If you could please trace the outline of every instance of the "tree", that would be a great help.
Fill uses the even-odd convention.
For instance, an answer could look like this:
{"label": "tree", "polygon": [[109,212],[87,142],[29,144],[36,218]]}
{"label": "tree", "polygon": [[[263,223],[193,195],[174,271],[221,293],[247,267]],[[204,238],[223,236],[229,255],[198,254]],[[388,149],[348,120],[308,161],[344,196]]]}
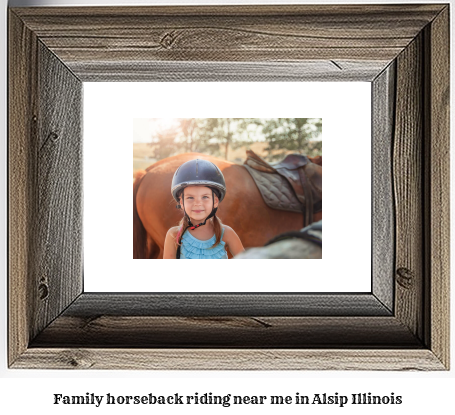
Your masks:
{"label": "tree", "polygon": [[201,123],[201,119],[193,118],[178,118],[179,141],[181,141],[186,152],[193,152],[198,140],[198,131],[200,127]]}
{"label": "tree", "polygon": [[179,151],[192,152],[197,145],[198,137],[198,130],[201,123],[201,119],[193,118],[159,118],[155,119],[151,119],[155,125],[150,144],[155,150],[154,158],[161,159],[170,156]]}
{"label": "tree", "polygon": [[229,146],[236,148],[250,142],[248,127],[251,119],[241,118],[205,118],[200,128],[199,151],[207,151],[211,153],[214,153],[223,151],[225,159],[228,159]]}
{"label": "tree", "polygon": [[[256,119],[255,122],[262,126],[262,131],[269,146],[264,150],[268,151],[268,159],[273,160],[284,157],[287,151],[292,151],[311,156],[320,155],[322,152],[322,141],[313,139],[320,137],[322,130],[322,120],[319,118],[273,118],[269,119]],[[285,150],[277,154],[271,153],[275,150]]]}
{"label": "tree", "polygon": [[156,123],[155,130],[152,134],[151,139],[150,145],[154,148],[154,157],[159,160],[170,156],[176,151],[178,147],[176,142],[176,138],[178,134],[178,124],[168,120],[174,120],[172,119],[151,119]]}

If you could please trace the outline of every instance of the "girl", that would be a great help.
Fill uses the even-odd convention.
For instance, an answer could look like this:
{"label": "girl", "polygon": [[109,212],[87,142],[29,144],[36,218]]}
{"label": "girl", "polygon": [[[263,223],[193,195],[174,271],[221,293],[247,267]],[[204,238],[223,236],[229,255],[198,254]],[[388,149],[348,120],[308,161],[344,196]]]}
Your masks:
{"label": "girl", "polygon": [[177,208],[183,209],[184,215],[179,225],[170,229],[166,234],[163,259],[228,259],[226,248],[234,256],[244,250],[241,241],[233,229],[228,226],[222,224],[216,213],[219,203],[224,199],[226,192],[226,187],[223,175],[217,166],[207,160],[195,159],[182,164],[177,170],[174,175],[171,188],[172,195],[178,203]]}

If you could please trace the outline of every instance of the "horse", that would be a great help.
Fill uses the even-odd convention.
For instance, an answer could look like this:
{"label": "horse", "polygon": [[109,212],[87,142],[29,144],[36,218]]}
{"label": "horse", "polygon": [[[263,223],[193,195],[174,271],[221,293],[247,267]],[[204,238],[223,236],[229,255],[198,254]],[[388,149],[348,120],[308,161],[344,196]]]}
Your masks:
{"label": "horse", "polygon": [[322,247],[318,246],[311,242],[299,239],[286,239],[264,247],[248,248],[243,252],[234,257],[237,259],[322,259]]}
{"label": "horse", "polygon": [[322,220],[313,223],[299,231],[286,232],[277,236],[267,243],[264,247],[250,248],[245,250],[234,257],[236,259],[322,259]]}
{"label": "horse", "polygon": [[[244,166],[199,153],[186,153],[163,159],[151,165],[145,170],[137,172],[133,184],[133,259],[158,259],[163,257],[164,242],[167,231],[172,227],[177,225],[182,217],[182,211],[176,208],[176,203],[171,194],[171,184],[173,176],[178,167],[185,162],[196,158],[208,160],[217,165],[224,175],[227,191],[225,198],[220,204],[217,214],[221,221],[235,230],[245,248],[262,246],[268,241],[281,233],[302,228],[303,217],[301,213],[277,210],[267,206],[250,174]],[[313,215],[313,222],[322,219],[322,211]],[[322,171],[322,156],[317,166]],[[233,257],[228,252],[229,258]]]}

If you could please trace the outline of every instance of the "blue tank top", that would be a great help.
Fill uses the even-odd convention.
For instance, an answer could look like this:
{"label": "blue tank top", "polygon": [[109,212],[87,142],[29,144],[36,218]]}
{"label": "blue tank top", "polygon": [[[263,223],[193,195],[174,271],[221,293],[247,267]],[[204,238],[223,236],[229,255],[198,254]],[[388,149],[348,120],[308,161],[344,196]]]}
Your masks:
{"label": "blue tank top", "polygon": [[220,242],[216,247],[211,248],[215,242],[216,236],[214,236],[208,240],[203,241],[196,238],[188,231],[184,233],[181,242],[181,253],[180,259],[229,259],[225,247],[225,243],[222,239],[224,234],[224,228],[223,228]]}

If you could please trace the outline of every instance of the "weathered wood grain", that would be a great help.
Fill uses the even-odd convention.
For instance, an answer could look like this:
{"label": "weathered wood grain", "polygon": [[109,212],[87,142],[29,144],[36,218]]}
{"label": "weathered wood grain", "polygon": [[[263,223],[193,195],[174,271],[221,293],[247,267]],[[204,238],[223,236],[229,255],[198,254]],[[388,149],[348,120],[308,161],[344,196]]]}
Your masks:
{"label": "weathered wood grain", "polygon": [[36,187],[33,201],[35,218],[33,232],[33,263],[30,278],[38,288],[38,298],[34,312],[34,320],[31,328],[33,337],[42,330],[66,308],[82,291],[82,143],[82,84],[47,47],[38,42],[38,89],[39,101],[38,130],[36,142],[32,144],[36,149]]}
{"label": "weathered wood grain", "polygon": [[421,33],[400,55],[397,59],[397,78],[395,132],[393,152],[393,168],[396,230],[395,234],[396,242],[395,270],[395,314],[417,337],[422,338],[424,330],[423,325],[423,311],[422,307],[424,278],[423,261],[423,167],[422,163],[423,157],[423,76],[422,72],[423,56],[423,37]]}
{"label": "weathered wood grain", "polygon": [[64,316],[91,317],[99,315],[122,316],[193,316],[197,317],[240,316],[260,315],[265,316],[391,316],[392,312],[379,301],[374,294],[367,293],[335,294],[299,294],[289,293],[272,294],[250,293],[246,294],[226,293],[222,294],[206,293],[137,293],[133,294],[121,293],[84,293],[76,299],[64,313]]}
{"label": "weathered wood grain", "polygon": [[37,107],[36,100],[37,67],[36,58],[36,35],[24,26],[23,22],[10,12],[9,19],[9,36],[24,47],[18,48],[13,43],[9,44],[9,76],[8,98],[10,102],[8,132],[8,187],[9,191],[8,210],[9,215],[8,222],[9,251],[8,256],[9,277],[8,282],[8,311],[9,349],[8,359],[10,363],[26,350],[30,337],[30,328],[34,315],[37,287],[30,281],[28,272],[31,259],[31,230],[34,219],[33,214],[33,184],[35,180],[34,171],[36,156],[33,152],[34,147],[32,143],[36,134]]}
{"label": "weathered wood grain", "polygon": [[[331,6],[331,5],[245,5],[187,6],[126,6],[99,7],[95,6],[88,8],[81,7],[19,8],[21,16],[29,22],[41,16],[46,16],[57,22],[59,17],[74,16],[85,18],[89,16],[106,17],[119,20],[128,19],[139,19],[145,15],[157,16],[161,18],[179,16],[198,16],[205,19],[214,15],[227,16],[247,16],[256,15],[261,17],[270,16],[276,19],[292,16],[301,16],[304,11],[308,17],[321,16],[335,23],[342,20],[344,24],[355,25],[360,28],[364,27],[366,13],[370,14],[373,20],[378,20],[384,22],[392,21],[407,22],[411,20],[418,21],[431,20],[446,6],[442,4],[389,4],[385,5],[361,4],[350,4]],[[37,30],[42,26],[38,26],[33,29]]]}
{"label": "weathered wood grain", "polygon": [[428,272],[431,277],[427,284],[429,297],[426,302],[430,320],[429,331],[430,339],[429,343],[436,356],[449,368],[450,362],[450,322],[449,318],[450,312],[450,151],[450,101],[449,18],[449,10],[447,6],[431,24],[431,28],[428,49],[431,57],[428,67],[431,78],[427,81],[429,90],[428,111],[428,125],[424,149],[426,156],[426,174],[428,175],[427,214],[426,220],[429,221],[427,255],[429,266]]}
{"label": "weathered wood grain", "polygon": [[367,370],[381,371],[385,370],[404,371],[432,371],[445,369],[437,357],[429,350],[399,350],[395,349],[377,350],[309,349],[305,350],[279,349],[246,350],[238,349],[204,349],[200,350],[167,348],[163,349],[115,349],[93,348],[29,348],[15,363],[13,367],[20,369],[40,368],[45,367],[51,369],[101,369],[124,370],[136,369],[141,370]]}
{"label": "weathered wood grain", "polygon": [[71,68],[83,82],[112,82],[128,80],[136,82],[273,82],[288,82],[355,81],[360,82],[373,81],[377,75],[389,62],[382,61],[318,60],[306,60],[309,58],[304,56],[302,61],[288,62],[207,62],[185,61],[181,62],[167,61],[149,62],[137,61],[138,56],[133,56],[131,61],[79,61],[71,63]]}
{"label": "weathered wood grain", "polygon": [[394,273],[395,235],[393,186],[392,165],[392,154],[391,150],[394,136],[395,92],[395,78],[396,74],[395,63],[391,63],[383,72],[379,74],[372,84],[372,292],[389,310],[393,310],[394,300],[393,277]]}
{"label": "weathered wood grain", "polygon": [[[232,28],[242,28],[247,32],[269,35],[268,29],[274,29],[274,33],[302,38],[315,38],[324,41],[332,37],[337,41],[371,40],[380,42],[380,47],[385,44],[404,46],[417,35],[424,25],[434,19],[443,6],[430,4],[412,5],[340,5],[334,6],[314,5],[235,6],[133,7],[90,7],[89,15],[84,9],[71,7],[33,8],[15,8],[14,11],[26,22],[27,26],[43,39],[55,33],[58,39],[63,34],[81,34],[101,39],[105,33],[115,34],[110,29],[118,28],[122,31],[119,36],[127,42],[142,31],[150,32],[159,28],[175,27],[184,29],[211,28],[215,30],[228,30]],[[288,47],[291,38],[283,46]],[[322,45],[315,41],[316,46]]]}
{"label": "weathered wood grain", "polygon": [[[104,76],[120,77],[122,72],[112,70],[123,62],[254,62],[268,62],[272,63],[314,61],[312,69],[317,68],[315,75],[320,75],[326,68],[332,73],[331,62],[345,61],[376,61],[377,73],[384,69],[438,12],[441,7],[431,5],[394,7],[386,6],[339,6],[335,9],[323,6],[303,5],[299,6],[235,7],[182,7],[174,9],[168,7],[110,8],[91,8],[89,16],[74,8],[41,8],[37,14],[34,9],[14,9],[32,30],[36,31],[42,42],[65,62],[83,80],[93,80],[93,76],[83,77],[90,71],[85,65],[91,66],[91,71],[95,62],[112,63],[110,71],[103,71]],[[373,81],[371,76],[362,80]],[[309,75],[308,80],[317,78]],[[339,74],[345,78],[349,75]]]}
{"label": "weathered wood grain", "polygon": [[253,348],[257,349],[270,348],[300,349],[320,347],[333,348],[422,348],[422,344],[409,330],[393,317],[273,317],[261,316],[239,317],[228,316],[216,317],[152,317],[148,316],[138,317],[99,315],[83,317],[62,316],[39,334],[31,343],[30,347],[103,347],[144,348],[148,349],[159,348],[234,348],[238,349]]}

